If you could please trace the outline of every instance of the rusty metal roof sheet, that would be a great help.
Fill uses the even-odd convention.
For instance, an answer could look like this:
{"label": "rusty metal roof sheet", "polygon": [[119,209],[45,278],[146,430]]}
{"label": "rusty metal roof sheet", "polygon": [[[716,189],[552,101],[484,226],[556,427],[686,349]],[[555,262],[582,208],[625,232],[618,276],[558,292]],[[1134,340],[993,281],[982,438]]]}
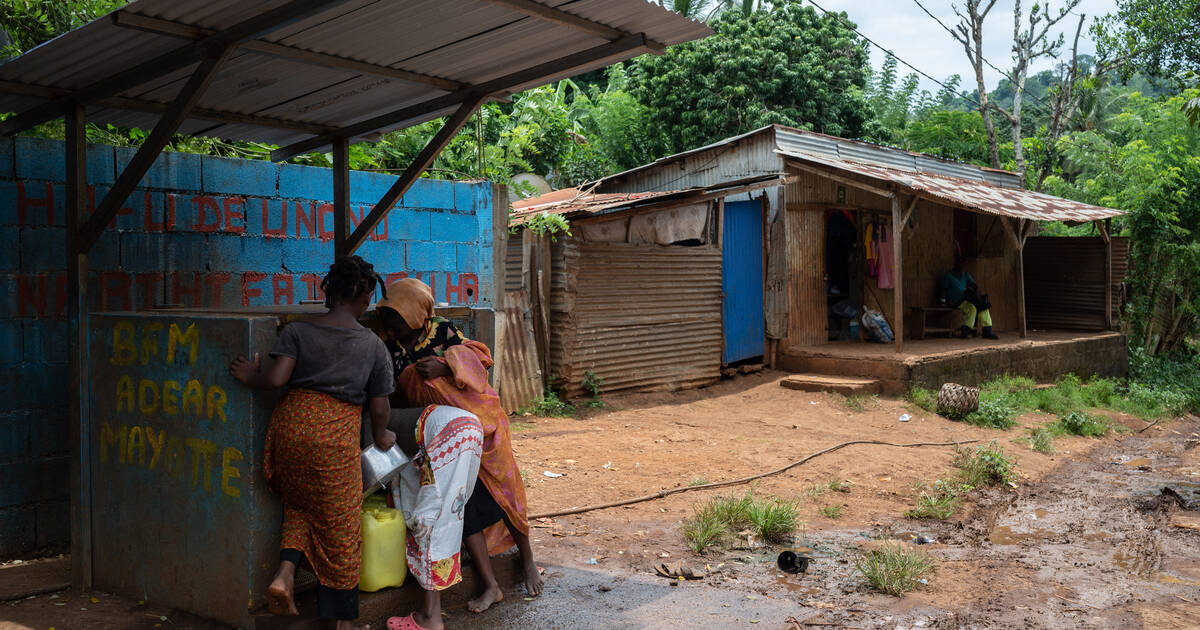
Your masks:
{"label": "rusty metal roof sheet", "polygon": [[795,149],[781,150],[776,152],[789,159],[859,175],[898,185],[913,193],[944,204],[982,213],[1035,220],[1085,222],[1121,215],[1123,211],[1096,206],[1026,190],[999,186],[989,181],[910,169],[897,166],[863,162],[807,152]]}
{"label": "rusty metal roof sheet", "polygon": [[[535,77],[502,90],[510,93],[628,59],[651,49],[704,37],[712,30],[647,0],[341,0],[256,39],[243,42],[218,73],[179,132],[283,145],[366,120],[383,112],[425,102],[526,69],[538,69]],[[210,34],[287,4],[289,0],[135,0],[122,9],[0,64],[0,112],[20,112],[111,77]],[[96,102],[87,110],[90,122],[152,128],[196,66],[192,64]],[[544,68],[540,65],[614,42],[622,34],[644,37],[647,43],[569,68]],[[373,130],[386,131],[443,116],[457,108],[453,104],[412,119]],[[422,82],[396,78],[399,72],[417,73],[431,80]]]}
{"label": "rusty metal roof sheet", "polygon": [[516,226],[525,223],[531,215],[544,213],[561,215],[569,219],[585,216],[603,215],[641,207],[676,202],[700,201],[707,198],[736,194],[761,188],[782,185],[785,181],[782,173],[764,176],[750,177],[714,185],[677,190],[634,193],[590,193],[577,188],[562,189],[515,202],[511,206],[510,225]]}

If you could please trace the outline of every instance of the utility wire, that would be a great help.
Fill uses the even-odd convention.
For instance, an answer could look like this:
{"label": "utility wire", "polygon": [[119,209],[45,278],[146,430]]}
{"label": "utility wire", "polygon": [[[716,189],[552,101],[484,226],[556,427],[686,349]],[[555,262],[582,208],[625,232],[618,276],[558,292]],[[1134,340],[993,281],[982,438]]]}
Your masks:
{"label": "utility wire", "polygon": [[[923,5],[920,0],[913,0],[916,5],[925,13],[934,20],[948,33],[958,42],[958,34],[944,23],[944,22]],[[1014,89],[1017,89],[1017,83],[1012,75],[998,67],[980,53],[979,58],[991,68],[1009,80]],[[1053,114],[1053,107],[1036,94],[1024,87],[1020,87],[1021,92],[1035,101],[1043,107],[1047,108],[1047,113]],[[998,109],[998,105],[992,104]]]}
{"label": "utility wire", "polygon": [[[896,59],[900,63],[904,65],[920,75],[953,93],[955,90],[945,83],[937,79],[901,58],[892,51],[884,47],[868,37],[842,18],[839,14],[827,10],[819,5],[813,0],[808,0],[808,2],[828,16],[834,17],[844,26],[857,34],[872,45]],[[978,108],[982,105],[976,100],[969,97],[964,94],[958,95],[965,100],[974,103]]]}

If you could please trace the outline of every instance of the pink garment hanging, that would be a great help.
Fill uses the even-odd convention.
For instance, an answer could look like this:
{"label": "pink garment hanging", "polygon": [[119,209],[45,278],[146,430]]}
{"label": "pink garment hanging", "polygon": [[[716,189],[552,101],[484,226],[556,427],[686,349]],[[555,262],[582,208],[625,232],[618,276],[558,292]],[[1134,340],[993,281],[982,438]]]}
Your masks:
{"label": "pink garment hanging", "polygon": [[879,232],[878,249],[879,253],[878,274],[878,287],[881,289],[890,289],[894,288],[893,270],[893,244],[889,226],[880,226]]}

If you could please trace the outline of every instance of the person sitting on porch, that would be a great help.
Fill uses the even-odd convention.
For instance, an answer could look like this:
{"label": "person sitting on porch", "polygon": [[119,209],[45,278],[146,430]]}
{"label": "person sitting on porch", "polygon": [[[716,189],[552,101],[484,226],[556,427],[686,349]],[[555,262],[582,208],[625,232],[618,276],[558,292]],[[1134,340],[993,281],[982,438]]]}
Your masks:
{"label": "person sitting on porch", "polygon": [[481,463],[470,501],[465,507],[463,540],[480,577],[480,590],[467,606],[472,612],[482,612],[504,597],[492,569],[489,554],[502,553],[516,544],[521,554],[526,592],[531,597],[539,596],[543,588],[543,582],[535,562],[530,544],[524,485],[513,456],[508,421],[497,393],[488,383],[487,370],[493,363],[490,351],[485,344],[467,338],[448,321],[434,315],[434,296],[429,286],[414,278],[405,278],[387,287],[387,297],[377,304],[377,312],[392,359],[400,406],[449,405],[469,411],[480,419],[485,435]]}
{"label": "person sitting on porch", "polygon": [[956,258],[954,268],[943,276],[941,282],[941,302],[958,308],[963,314],[963,323],[961,327],[961,337],[965,339],[973,335],[977,316],[982,329],[982,336],[986,339],[999,339],[993,331],[990,310],[990,300],[986,294],[980,295],[977,284],[970,274],[965,271],[960,258]]}

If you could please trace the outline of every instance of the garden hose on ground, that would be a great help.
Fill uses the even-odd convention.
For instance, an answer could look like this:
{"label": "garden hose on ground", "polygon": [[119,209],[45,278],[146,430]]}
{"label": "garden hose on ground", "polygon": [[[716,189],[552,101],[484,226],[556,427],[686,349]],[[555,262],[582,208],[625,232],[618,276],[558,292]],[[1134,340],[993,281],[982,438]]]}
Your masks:
{"label": "garden hose on ground", "polygon": [[906,448],[932,446],[953,446],[978,442],[981,440],[969,440],[950,442],[928,442],[899,444],[874,440],[855,440],[841,443],[813,453],[777,469],[755,475],[734,480],[691,486],[685,486],[664,490],[654,494],[610,503],[594,505],[553,512],[529,515],[529,519],[536,519],[556,517],[576,514],[598,510],[624,506],[666,497],[674,494],[690,491],[712,489],[748,483],[769,476],[781,473],[821,456],[852,445],[867,444]]}

